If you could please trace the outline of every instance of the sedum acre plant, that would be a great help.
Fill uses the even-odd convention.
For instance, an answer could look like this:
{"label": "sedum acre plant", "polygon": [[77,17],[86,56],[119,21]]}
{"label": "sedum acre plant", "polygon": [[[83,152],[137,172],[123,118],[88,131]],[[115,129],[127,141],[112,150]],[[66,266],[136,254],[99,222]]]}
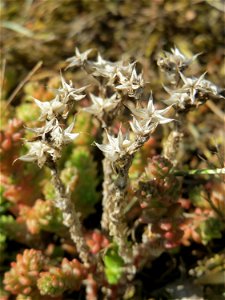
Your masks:
{"label": "sedum acre plant", "polygon": [[[220,209],[219,200],[212,201],[209,188],[207,192],[210,200],[200,207],[193,199],[184,199],[182,194],[185,176],[222,176],[225,172],[224,166],[207,169],[190,170],[185,168],[182,148],[188,112],[199,109],[209,98],[224,101],[219,88],[207,79],[205,73],[198,77],[188,77],[185,72],[198,55],[188,58],[176,48],[162,54],[157,61],[160,71],[166,76],[164,89],[168,96],[161,102],[156,100],[145,79],[141,64],[136,61],[129,62],[119,61],[113,62],[106,60],[98,53],[94,60],[94,50],[88,50],[83,53],[76,47],[75,55],[67,60],[69,68],[80,68],[97,83],[76,89],[71,80],[69,84],[60,73],[61,84],[51,101],[33,100],[40,111],[40,127],[26,128],[34,134],[26,143],[28,149],[26,153],[19,157],[18,148],[19,139],[23,133],[19,122],[10,123],[14,131],[1,133],[1,147],[3,154],[11,147],[11,141],[15,139],[15,150],[8,159],[15,165],[28,162],[36,163],[39,168],[47,167],[46,176],[43,192],[47,200],[39,200],[20,204],[18,211],[12,211],[16,218],[11,224],[17,222],[28,235],[35,236],[36,240],[43,240],[45,234],[48,239],[53,234],[60,246],[72,259],[63,258],[60,265],[56,245],[47,249],[45,244],[36,249],[27,250],[17,256],[17,262],[12,263],[11,269],[5,273],[4,280],[5,289],[19,299],[50,299],[54,296],[64,300],[67,294],[82,295],[82,287],[86,288],[86,299],[141,299],[135,279],[145,266],[153,263],[162,254],[171,251],[179,251],[179,247],[190,245],[192,240],[198,243],[207,244],[215,238],[220,238],[225,228],[225,213]],[[101,219],[90,229],[86,218],[98,210],[98,216],[102,208]],[[147,157],[148,149],[153,149],[157,138],[164,140],[158,154]],[[85,134],[91,135],[91,138],[84,138],[76,144],[77,140]],[[82,114],[87,118],[86,124],[79,119]],[[4,180],[4,189],[8,190],[10,183]],[[4,238],[9,231],[10,224],[4,229]],[[91,122],[88,114],[92,115],[95,120]],[[93,136],[95,140],[92,144],[88,145]],[[141,166],[137,167],[137,161],[141,160]],[[24,244],[31,246],[25,238]],[[82,132],[83,127],[90,132]],[[71,115],[74,121],[69,123]],[[102,158],[102,166],[98,161]],[[191,271],[191,275],[195,275],[195,271]],[[7,174],[5,167],[3,173]]]}

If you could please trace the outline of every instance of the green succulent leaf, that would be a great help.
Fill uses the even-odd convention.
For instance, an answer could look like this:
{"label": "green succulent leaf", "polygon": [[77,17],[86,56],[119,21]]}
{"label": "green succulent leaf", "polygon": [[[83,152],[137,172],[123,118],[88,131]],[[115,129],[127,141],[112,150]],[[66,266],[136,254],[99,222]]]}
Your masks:
{"label": "green succulent leaf", "polygon": [[123,259],[119,256],[118,251],[118,247],[114,247],[109,249],[103,259],[105,266],[105,272],[107,279],[110,284],[117,284],[123,274],[124,271],[123,270],[124,263]]}
{"label": "green succulent leaf", "polygon": [[201,223],[199,228],[200,234],[202,238],[204,244],[206,244],[211,240],[217,238],[221,238],[222,236],[221,231],[223,228],[221,221],[215,218],[210,218],[203,222]]}

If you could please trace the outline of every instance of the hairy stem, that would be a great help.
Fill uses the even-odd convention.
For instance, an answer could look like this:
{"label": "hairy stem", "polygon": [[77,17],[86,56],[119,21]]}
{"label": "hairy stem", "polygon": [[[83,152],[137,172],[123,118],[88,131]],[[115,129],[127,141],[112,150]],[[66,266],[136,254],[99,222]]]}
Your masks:
{"label": "hairy stem", "polygon": [[109,231],[109,224],[110,206],[111,201],[112,203],[113,191],[113,186],[114,188],[112,176],[113,174],[112,165],[110,161],[106,158],[104,158],[103,163],[104,180],[103,185],[103,197],[102,201],[103,211],[101,223],[102,228],[107,231]]}
{"label": "hairy stem", "polygon": [[146,135],[137,137],[133,144],[132,144],[128,150],[128,152],[118,159],[114,164],[114,173],[115,179],[111,178],[111,188],[109,197],[107,200],[107,212],[109,233],[114,239],[118,245],[119,249],[119,253],[126,263],[132,263],[133,257],[133,252],[132,247],[129,247],[128,242],[128,227],[127,227],[125,211],[127,206],[127,190],[129,177],[128,175],[129,169],[132,163],[134,155],[137,150],[142,147],[145,142],[150,138],[150,134]]}
{"label": "hairy stem", "polygon": [[60,178],[56,165],[52,163],[51,167],[52,181],[56,191],[56,195],[55,204],[62,212],[63,216],[63,224],[69,228],[71,238],[75,244],[80,258],[84,263],[88,265],[93,259],[90,254],[90,252],[83,236],[82,230],[82,226],[77,213],[76,212],[75,207],[71,200],[70,195],[66,192],[65,187]]}
{"label": "hairy stem", "polygon": [[117,167],[117,177],[113,183],[113,191],[111,200],[108,204],[109,222],[109,231],[110,235],[114,237],[115,242],[119,245],[119,253],[126,263],[131,263],[133,258],[132,252],[132,248],[129,247],[127,237],[128,233],[128,229],[126,221],[124,212],[127,205],[126,197],[127,193],[128,179],[129,179],[128,174],[129,169],[132,162],[133,155],[129,155],[125,157],[124,161],[120,161]]}

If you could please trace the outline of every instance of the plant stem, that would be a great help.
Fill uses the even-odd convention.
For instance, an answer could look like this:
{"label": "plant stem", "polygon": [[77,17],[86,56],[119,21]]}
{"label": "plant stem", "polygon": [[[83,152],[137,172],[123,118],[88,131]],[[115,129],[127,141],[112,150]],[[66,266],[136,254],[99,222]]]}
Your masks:
{"label": "plant stem", "polygon": [[124,259],[125,263],[131,263],[133,259],[132,251],[132,247],[129,247],[127,238],[128,234],[128,229],[126,221],[125,216],[124,210],[127,205],[127,198],[128,174],[129,169],[133,159],[133,155],[127,155],[124,160],[119,162],[117,166],[117,177],[114,181],[113,188],[113,192],[111,200],[109,203],[108,211],[109,213],[109,232],[111,236],[112,236],[119,247],[119,252],[120,256]]}
{"label": "plant stem", "polygon": [[103,185],[103,195],[102,204],[103,210],[101,222],[101,225],[104,230],[109,231],[109,222],[110,206],[111,201],[112,203],[113,190],[113,186],[114,186],[112,177],[113,173],[112,166],[111,162],[106,158],[104,158],[103,163],[104,180]]}
{"label": "plant stem", "polygon": [[125,210],[127,206],[127,190],[129,177],[128,172],[133,160],[134,155],[137,150],[142,147],[145,142],[150,138],[150,134],[146,135],[137,137],[133,144],[129,148],[127,153],[114,162],[114,174],[116,177],[116,179],[112,180],[112,187],[109,199],[107,201],[107,211],[109,231],[110,234],[118,245],[120,255],[126,263],[131,264],[133,260],[133,249],[129,246],[127,236],[128,238],[128,229],[127,225],[126,220]]}
{"label": "plant stem", "polygon": [[93,264],[93,258],[91,255],[82,233],[82,226],[77,213],[74,205],[71,200],[70,195],[66,192],[65,187],[60,178],[56,165],[52,162],[51,167],[52,181],[56,191],[55,205],[62,211],[63,217],[63,224],[69,228],[71,238],[75,244],[80,258],[87,265],[92,262]]}
{"label": "plant stem", "polygon": [[175,170],[171,173],[176,176],[195,175],[214,175],[225,174],[225,168],[218,168],[216,169],[198,169],[185,171]]}

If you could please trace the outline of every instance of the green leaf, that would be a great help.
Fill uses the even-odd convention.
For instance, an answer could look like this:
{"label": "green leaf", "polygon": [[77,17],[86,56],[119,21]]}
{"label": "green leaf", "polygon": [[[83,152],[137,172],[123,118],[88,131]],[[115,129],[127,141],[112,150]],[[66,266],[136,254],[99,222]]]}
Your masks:
{"label": "green leaf", "polygon": [[123,268],[124,264],[123,259],[119,256],[118,251],[118,247],[114,247],[109,249],[103,259],[105,266],[105,273],[109,284],[117,284],[123,274],[124,270]]}
{"label": "green leaf", "polygon": [[189,197],[192,203],[197,207],[205,208],[209,208],[210,206],[208,202],[206,201],[207,197],[207,195],[202,186],[197,186],[193,188],[189,191]]}
{"label": "green leaf", "polygon": [[215,218],[210,218],[206,220],[207,221],[201,223],[199,227],[199,231],[202,239],[203,240],[203,244],[207,244],[210,240],[217,238],[221,238],[222,236],[221,232],[223,228],[221,221]]}

